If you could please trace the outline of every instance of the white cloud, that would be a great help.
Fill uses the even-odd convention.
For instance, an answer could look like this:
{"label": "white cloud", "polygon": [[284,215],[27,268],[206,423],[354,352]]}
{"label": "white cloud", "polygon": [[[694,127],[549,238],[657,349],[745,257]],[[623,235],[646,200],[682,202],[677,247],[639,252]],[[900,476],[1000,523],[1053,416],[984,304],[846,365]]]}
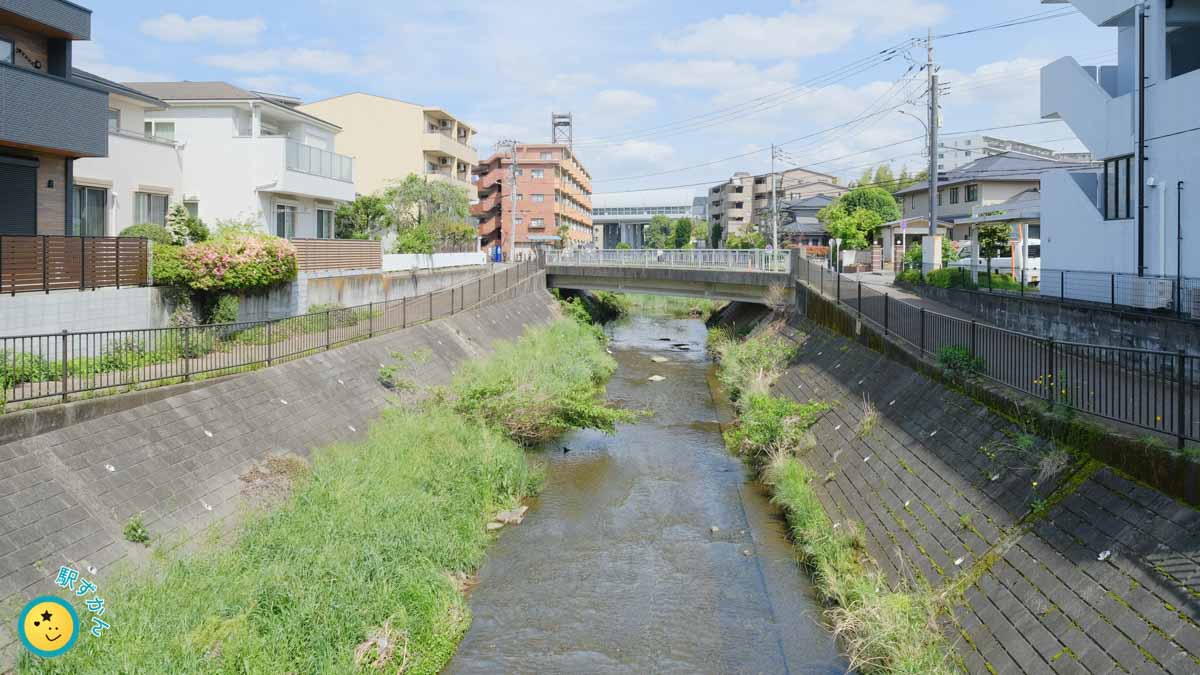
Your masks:
{"label": "white cloud", "polygon": [[610,159],[619,161],[625,164],[634,164],[643,166],[647,164],[654,165],[659,165],[673,158],[676,150],[670,145],[653,141],[641,140],[628,140],[621,143],[606,147],[603,153]]}
{"label": "white cloud", "polygon": [[174,79],[170,74],[154,71],[148,71],[126,66],[117,65],[109,62],[104,48],[101,43],[90,41],[79,41],[74,44],[72,55],[73,65],[80,69],[117,82],[132,82],[169,81]]}
{"label": "white cloud", "polygon": [[351,72],[354,68],[354,60],[348,53],[338,51],[319,49],[293,48],[289,49],[271,49],[246,51],[237,53],[215,54],[204,57],[202,61],[209,65],[241,72],[264,72],[280,70],[329,74]]}
{"label": "white cloud", "polygon": [[859,2],[848,2],[844,0],[795,0],[793,4],[800,10],[773,16],[749,14],[732,14],[691,24],[677,33],[660,36],[655,44],[665,52],[685,54],[708,54],[747,59],[801,58],[838,51],[860,34],[872,37],[898,33],[938,23],[948,15],[948,9],[939,2],[920,0],[898,0]]}
{"label": "white cloud", "polygon": [[211,41],[227,44],[253,44],[266,27],[265,23],[261,18],[231,19],[220,19],[202,15],[187,18],[175,13],[168,13],[159,17],[142,21],[139,27],[142,33],[167,42],[192,42]]}
{"label": "white cloud", "polygon": [[595,113],[606,115],[631,117],[643,114],[657,108],[657,102],[654,98],[633,90],[619,89],[610,89],[598,92],[594,98]]}
{"label": "white cloud", "polygon": [[689,59],[638,63],[629,67],[626,73],[632,80],[656,85],[689,88],[727,89],[752,87],[767,82],[787,81],[795,77],[797,69],[795,64],[786,62],[767,68],[759,68],[751,64],[737,62],[732,60],[707,60]]}

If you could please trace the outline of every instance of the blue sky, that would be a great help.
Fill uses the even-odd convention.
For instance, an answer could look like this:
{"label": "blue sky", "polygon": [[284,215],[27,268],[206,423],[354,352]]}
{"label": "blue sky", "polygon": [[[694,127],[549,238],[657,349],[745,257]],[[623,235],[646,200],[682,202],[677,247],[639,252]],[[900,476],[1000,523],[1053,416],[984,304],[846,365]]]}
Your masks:
{"label": "blue sky", "polygon": [[[550,112],[574,112],[578,154],[594,176],[596,192],[720,181],[739,170],[765,171],[771,155],[754,150],[847,122],[869,111],[900,105],[911,94],[915,103],[905,108],[922,115],[921,82],[901,80],[910,63],[901,52],[885,63],[837,71],[930,30],[943,34],[1045,12],[1069,12],[1071,5],[1043,5],[1035,0],[785,0],[727,3],[666,0],[467,2],[452,0],[419,3],[372,0],[211,1],[200,3],[160,0],[151,14],[141,2],[93,2],[93,41],[76,47],[76,65],[117,80],[220,80],[312,100],[349,91],[365,91],[447,109],[479,128],[479,152],[488,155],[497,137],[548,142]],[[945,132],[1039,121],[1039,66],[1068,54],[1085,63],[1114,62],[1116,36],[1076,15],[935,41],[936,58],[950,87],[943,110]],[[864,164],[886,159],[917,169],[923,162],[918,141],[868,153],[861,152],[923,134],[920,123],[893,110],[839,130],[782,146],[790,160],[847,177],[857,176]],[[991,132],[1066,150],[1081,149],[1064,123]],[[744,153],[745,157],[681,171],[675,170]],[[923,63],[923,44],[906,51]]]}

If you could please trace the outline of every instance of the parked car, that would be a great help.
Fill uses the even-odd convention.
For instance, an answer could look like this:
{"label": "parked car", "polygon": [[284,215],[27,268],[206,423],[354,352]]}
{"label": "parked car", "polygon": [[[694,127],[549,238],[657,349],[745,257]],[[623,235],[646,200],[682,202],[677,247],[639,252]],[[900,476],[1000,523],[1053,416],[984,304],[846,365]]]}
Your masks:
{"label": "parked car", "polygon": [[[1022,280],[1022,269],[1024,269],[1024,284],[1036,284],[1040,279],[1041,264],[1040,257],[1040,239],[1026,239],[1022,248],[1022,241],[1010,240],[1010,252],[1008,256],[990,258],[990,266],[992,271],[1011,275],[1016,280]],[[968,241],[959,250],[959,259],[949,263],[949,267],[964,267],[987,271],[989,262],[987,258],[975,258],[972,244]]]}

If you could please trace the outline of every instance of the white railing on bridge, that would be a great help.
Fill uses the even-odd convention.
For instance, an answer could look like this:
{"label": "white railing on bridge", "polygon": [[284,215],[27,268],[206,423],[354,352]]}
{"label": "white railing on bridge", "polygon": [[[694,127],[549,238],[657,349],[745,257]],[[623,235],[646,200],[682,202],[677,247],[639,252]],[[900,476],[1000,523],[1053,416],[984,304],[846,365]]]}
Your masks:
{"label": "white railing on bridge", "polygon": [[547,250],[546,265],[578,266],[661,267],[783,273],[790,272],[790,253],[786,251],[764,250],[701,249],[572,249],[570,250]]}

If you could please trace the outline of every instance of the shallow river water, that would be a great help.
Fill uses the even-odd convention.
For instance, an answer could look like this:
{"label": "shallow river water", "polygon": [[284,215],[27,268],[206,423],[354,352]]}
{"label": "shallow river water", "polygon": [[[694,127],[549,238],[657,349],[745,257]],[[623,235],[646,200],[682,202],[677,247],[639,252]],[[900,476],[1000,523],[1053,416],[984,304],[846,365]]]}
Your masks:
{"label": "shallow river water", "polygon": [[490,550],[470,599],[473,622],[447,672],[455,673],[720,673],[844,673],[845,664],[828,632],[819,625],[820,608],[795,561],[780,518],[739,461],[724,449],[718,421],[729,415],[709,388],[714,366],[704,352],[705,328],[702,322],[638,316],[610,325],[611,347],[620,367],[607,386],[609,397],[654,414],[609,436],[593,432],[574,432],[546,450],[546,482],[523,524],[503,531]]}

